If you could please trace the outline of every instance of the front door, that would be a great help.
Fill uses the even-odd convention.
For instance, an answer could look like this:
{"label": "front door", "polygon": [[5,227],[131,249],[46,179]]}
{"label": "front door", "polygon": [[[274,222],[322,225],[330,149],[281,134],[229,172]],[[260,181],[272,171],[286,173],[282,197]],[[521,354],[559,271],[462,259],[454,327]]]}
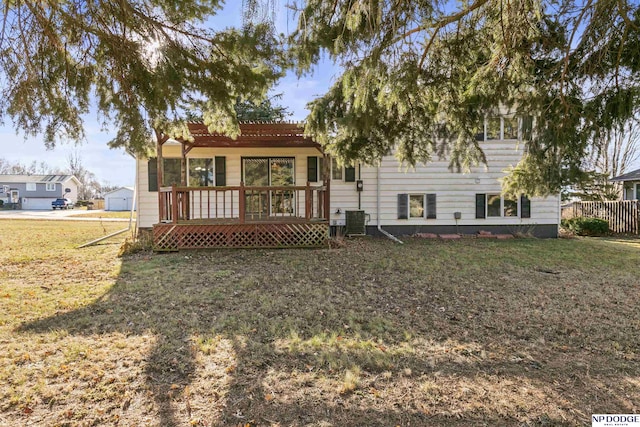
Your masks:
{"label": "front door", "polygon": [[[242,158],[244,184],[248,187],[278,187],[294,185],[294,158]],[[262,189],[264,190],[246,190],[245,203],[247,218],[254,219],[277,215],[290,215],[294,213],[293,201],[294,191],[272,190]]]}

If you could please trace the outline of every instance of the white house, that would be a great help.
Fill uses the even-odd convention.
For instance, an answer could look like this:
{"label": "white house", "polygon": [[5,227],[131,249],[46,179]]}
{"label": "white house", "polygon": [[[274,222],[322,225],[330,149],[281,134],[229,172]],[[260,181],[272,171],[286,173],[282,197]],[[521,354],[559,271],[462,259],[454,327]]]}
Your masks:
{"label": "white house", "polygon": [[529,233],[542,237],[557,237],[559,221],[559,196],[509,199],[502,196],[499,179],[505,175],[504,170],[518,162],[522,156],[523,144],[518,141],[518,119],[494,118],[490,128],[499,130],[485,136],[482,146],[488,162],[465,174],[449,172],[447,161],[436,161],[410,169],[403,168],[393,156],[386,156],[378,166],[357,165],[342,167],[325,155],[317,144],[304,136],[300,127],[288,124],[241,125],[242,135],[236,140],[209,133],[203,124],[189,123],[193,141],[174,141],[162,136],[158,146],[158,158],[138,159],[138,227],[154,229],[154,241],[162,243],[161,248],[216,246],[309,246],[325,238],[330,229],[346,231],[353,234],[476,233],[482,230],[497,233]]}
{"label": "white house", "polygon": [[122,187],[115,190],[109,192],[104,195],[105,207],[105,211],[130,211],[134,205],[134,191],[132,187]]}
{"label": "white house", "polygon": [[42,210],[51,209],[51,202],[58,198],[67,198],[77,203],[79,181],[74,175],[9,175],[0,175],[0,199],[5,204],[10,204],[14,206],[18,209],[33,210]]}
{"label": "white house", "polygon": [[640,169],[638,169],[613,178],[612,177],[611,181],[618,182],[622,182],[623,191],[622,194],[622,200],[640,200]]}

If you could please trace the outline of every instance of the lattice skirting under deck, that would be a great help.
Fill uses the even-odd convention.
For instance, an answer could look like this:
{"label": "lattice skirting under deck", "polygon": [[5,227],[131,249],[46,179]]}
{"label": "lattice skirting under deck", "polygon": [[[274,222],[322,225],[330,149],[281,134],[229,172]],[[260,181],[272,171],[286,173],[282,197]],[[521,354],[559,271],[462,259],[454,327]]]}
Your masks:
{"label": "lattice skirting under deck", "polygon": [[274,248],[297,247],[321,247],[327,245],[329,234],[329,225],[325,223],[319,223],[271,224],[260,224],[157,224],[153,226],[153,232],[154,250],[159,251],[169,251],[183,249],[216,248]]}

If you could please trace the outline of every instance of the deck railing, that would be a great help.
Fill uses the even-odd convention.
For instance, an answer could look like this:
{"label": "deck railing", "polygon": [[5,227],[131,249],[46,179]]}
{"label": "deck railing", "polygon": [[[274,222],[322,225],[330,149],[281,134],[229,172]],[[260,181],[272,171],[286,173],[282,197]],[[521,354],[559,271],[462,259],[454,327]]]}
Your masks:
{"label": "deck railing", "polygon": [[328,191],[327,186],[312,186],[308,183],[304,186],[244,186],[241,182],[241,186],[207,187],[180,187],[176,186],[160,188],[160,223],[175,223],[189,221],[201,221],[205,222],[210,220],[242,223],[257,221],[275,221],[326,220],[329,216]]}

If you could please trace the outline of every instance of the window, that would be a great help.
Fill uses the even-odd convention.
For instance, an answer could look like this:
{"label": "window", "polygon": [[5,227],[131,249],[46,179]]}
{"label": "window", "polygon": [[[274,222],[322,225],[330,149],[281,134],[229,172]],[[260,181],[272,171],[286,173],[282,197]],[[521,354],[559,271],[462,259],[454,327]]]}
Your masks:
{"label": "window", "polygon": [[26,191],[36,191],[36,183],[26,183]]}
{"label": "window", "polygon": [[409,195],[409,218],[422,218],[424,215],[424,196],[422,193],[417,195]]}
{"label": "window", "polygon": [[[520,120],[516,117],[490,117],[486,119],[485,128],[484,140],[515,140],[519,139]],[[531,136],[532,117],[523,117],[522,120],[523,133],[522,137],[526,140],[530,140]],[[479,134],[476,138],[478,140],[483,140],[483,135]]]}
{"label": "window", "polygon": [[408,194],[398,194],[398,219],[421,218],[432,219],[436,219],[436,194]]}
{"label": "window", "polygon": [[215,186],[226,186],[226,156],[215,156]]}
{"label": "window", "polygon": [[188,161],[188,185],[194,187],[199,187],[214,186],[214,162],[212,158],[190,158]]}
{"label": "window", "polygon": [[323,181],[324,177],[323,176],[323,157],[309,156],[307,159],[307,181],[312,182],[316,182]]}
{"label": "window", "polygon": [[[242,168],[243,182],[248,187],[285,187],[295,184],[295,172],[294,158],[268,158],[242,158]],[[278,214],[294,214],[296,201],[292,190],[258,190],[248,189],[245,194],[245,208],[247,213],[251,218],[262,217]]]}
{"label": "window", "polygon": [[533,117],[531,116],[525,116],[523,117],[522,118],[522,139],[525,141],[529,141],[532,139],[533,129]]}
{"label": "window", "polygon": [[518,204],[517,200],[509,199],[504,199],[503,202],[503,216],[508,217],[517,217],[518,215]]}
{"label": "window", "polygon": [[163,158],[163,164],[164,168],[163,173],[163,186],[181,185],[181,159],[177,158]]}
{"label": "window", "polygon": [[334,180],[340,180],[340,182],[343,178],[343,168],[340,166],[335,158],[332,158],[331,167],[332,172],[331,175],[331,179]]}
{"label": "window", "polygon": [[518,118],[503,118],[503,139],[507,140],[510,139],[518,139]]}
{"label": "window", "polygon": [[523,194],[519,200],[514,199],[504,198],[499,194],[476,194],[476,218],[509,217],[513,217],[530,218],[531,214],[531,204],[529,198]]}
{"label": "window", "polygon": [[491,117],[487,119],[485,135],[485,140],[496,140],[500,139],[501,129],[501,117]]}
{"label": "window", "polygon": [[501,217],[501,196],[498,194],[486,194],[487,201],[486,205],[487,209],[487,217]]}
{"label": "window", "polygon": [[46,191],[56,191],[56,184],[54,183],[46,183]]}

